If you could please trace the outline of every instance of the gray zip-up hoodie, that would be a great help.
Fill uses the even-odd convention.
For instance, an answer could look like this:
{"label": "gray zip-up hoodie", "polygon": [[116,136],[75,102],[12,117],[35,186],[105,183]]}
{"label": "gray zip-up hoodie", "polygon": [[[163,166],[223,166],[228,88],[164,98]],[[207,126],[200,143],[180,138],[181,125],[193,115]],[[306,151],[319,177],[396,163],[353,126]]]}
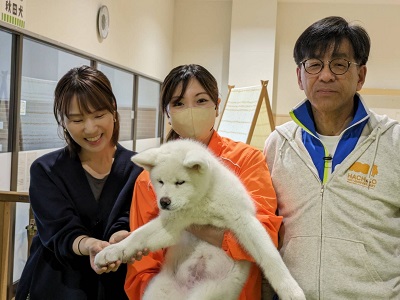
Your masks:
{"label": "gray zip-up hoodie", "polygon": [[350,153],[334,170],[323,184],[310,156],[302,141],[302,128],[292,121],[277,127],[275,131],[268,137],[264,151],[277,195],[279,215],[283,215],[283,223],[280,234],[280,252],[291,273],[303,289],[308,300],[317,299],[361,299],[365,300],[378,299],[400,299],[400,124],[396,121],[369,111],[369,118],[354,149]]}

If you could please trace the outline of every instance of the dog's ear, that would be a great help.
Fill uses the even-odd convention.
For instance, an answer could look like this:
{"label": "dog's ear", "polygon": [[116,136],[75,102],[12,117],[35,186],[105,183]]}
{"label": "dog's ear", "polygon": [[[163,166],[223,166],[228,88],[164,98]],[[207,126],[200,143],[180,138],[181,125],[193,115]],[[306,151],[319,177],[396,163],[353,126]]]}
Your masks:
{"label": "dog's ear", "polygon": [[152,148],[139,153],[135,155],[130,160],[139,166],[143,167],[145,170],[149,171],[155,166],[157,155],[158,157],[158,148]]}
{"label": "dog's ear", "polygon": [[204,151],[194,150],[192,150],[187,152],[186,156],[183,162],[183,165],[188,168],[195,169],[201,172],[205,172],[210,167],[209,160],[207,155],[205,155]]}

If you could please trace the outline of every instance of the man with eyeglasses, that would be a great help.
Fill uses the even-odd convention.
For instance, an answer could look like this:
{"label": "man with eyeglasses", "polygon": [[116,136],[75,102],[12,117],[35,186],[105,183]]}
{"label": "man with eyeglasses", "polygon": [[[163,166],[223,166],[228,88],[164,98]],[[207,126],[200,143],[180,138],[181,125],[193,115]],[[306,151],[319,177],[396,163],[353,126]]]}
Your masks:
{"label": "man with eyeglasses", "polygon": [[[284,217],[280,233],[280,252],[291,273],[303,289],[308,300],[317,299],[400,299],[400,126],[398,122],[370,111],[358,93],[364,84],[367,71],[366,65],[370,49],[370,39],[365,29],[356,24],[349,23],[341,17],[327,17],[312,24],[299,37],[294,48],[294,58],[297,65],[298,86],[305,92],[306,98],[289,113],[293,120],[278,127],[267,139],[264,150],[278,201],[278,214]],[[272,299],[274,294],[265,291],[265,299]]]}

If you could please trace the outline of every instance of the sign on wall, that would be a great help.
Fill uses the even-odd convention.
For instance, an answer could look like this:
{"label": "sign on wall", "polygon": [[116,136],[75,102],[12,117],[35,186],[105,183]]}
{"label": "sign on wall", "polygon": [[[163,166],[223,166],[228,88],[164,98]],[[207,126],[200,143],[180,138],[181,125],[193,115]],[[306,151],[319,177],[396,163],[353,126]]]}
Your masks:
{"label": "sign on wall", "polygon": [[1,12],[1,21],[5,22],[10,24],[21,28],[25,28],[26,3],[27,0],[0,0],[2,1]]}

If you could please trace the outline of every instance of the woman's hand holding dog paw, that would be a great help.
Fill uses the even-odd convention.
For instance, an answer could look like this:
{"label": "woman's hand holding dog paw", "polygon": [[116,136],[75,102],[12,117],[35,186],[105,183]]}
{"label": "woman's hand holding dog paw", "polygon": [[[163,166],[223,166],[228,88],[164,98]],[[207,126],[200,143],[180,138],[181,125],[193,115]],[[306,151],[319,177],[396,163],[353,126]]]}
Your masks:
{"label": "woman's hand holding dog paw", "polygon": [[111,236],[109,240],[110,244],[114,244],[119,242],[123,240],[130,235],[130,232],[125,230],[121,230],[117,232],[116,232]]}
{"label": "woman's hand holding dog paw", "polygon": [[150,249],[146,248],[144,249],[139,251],[135,253],[136,254],[132,257],[131,257],[130,261],[128,261],[129,264],[133,264],[135,261],[139,261],[143,258],[141,257],[148,255],[150,251],[148,250]]}
{"label": "woman's hand holding dog paw", "polygon": [[106,265],[101,266],[97,266],[94,262],[95,257],[99,252],[105,248],[110,245],[110,243],[92,238],[89,238],[85,244],[85,248],[86,246],[90,257],[90,264],[93,270],[98,274],[113,272],[117,271],[120,265],[122,261],[118,260],[114,262],[107,263]]}
{"label": "woman's hand holding dog paw", "polygon": [[[125,230],[121,230],[113,234],[109,240],[110,244],[114,244],[119,242],[123,240],[129,236],[132,233]],[[146,248],[137,252],[128,260],[127,261],[123,260],[122,262],[124,263],[128,263],[132,264],[136,261],[140,261],[141,260],[143,256],[145,256],[149,254],[149,249]]]}

